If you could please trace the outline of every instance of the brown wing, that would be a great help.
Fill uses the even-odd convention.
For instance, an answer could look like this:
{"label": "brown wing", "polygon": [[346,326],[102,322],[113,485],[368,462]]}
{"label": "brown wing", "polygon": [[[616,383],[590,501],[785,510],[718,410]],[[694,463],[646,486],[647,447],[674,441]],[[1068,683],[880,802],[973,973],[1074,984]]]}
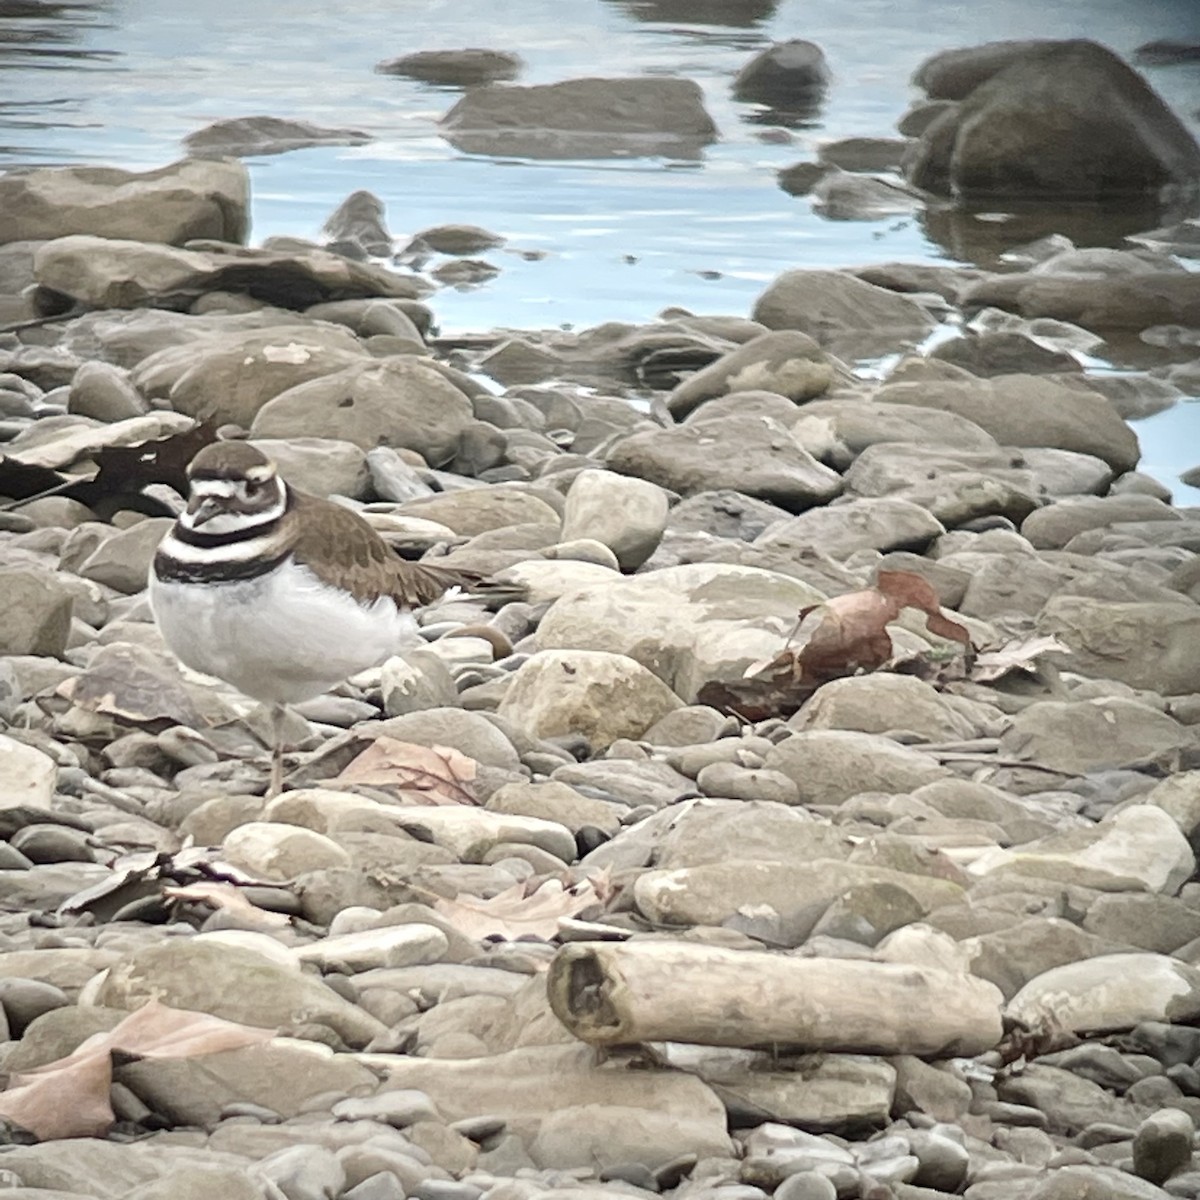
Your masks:
{"label": "brown wing", "polygon": [[382,596],[390,596],[399,606],[418,607],[431,603],[455,585],[469,588],[479,581],[477,576],[402,560],[364,518],[340,505],[289,488],[293,531],[288,545],[294,558],[327,584],[343,587],[364,603],[370,603]]}

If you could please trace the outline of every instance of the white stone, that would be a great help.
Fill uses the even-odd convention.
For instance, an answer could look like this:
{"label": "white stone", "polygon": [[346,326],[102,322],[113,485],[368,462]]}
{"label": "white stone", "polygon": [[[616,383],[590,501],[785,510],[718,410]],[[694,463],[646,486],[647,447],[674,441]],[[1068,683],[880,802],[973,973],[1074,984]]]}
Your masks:
{"label": "white stone", "polygon": [[667,494],[663,489],[648,481],[599,470],[584,470],[577,475],[566,495],[561,541],[583,538],[595,539],[612,549],[622,569],[634,570],[652,554],[662,536],[669,510]]}
{"label": "white stone", "polygon": [[0,808],[26,806],[49,809],[55,790],[58,768],[51,758],[40,750],[4,735],[0,735]]}
{"label": "white stone", "polygon": [[326,868],[351,866],[352,858],[346,850],[328,837],[298,826],[261,821],[238,826],[227,835],[222,846],[222,856],[235,866],[268,880],[284,882],[308,871]]}
{"label": "white stone", "polygon": [[482,809],[448,805],[444,806],[407,806],[399,811],[398,818],[405,828],[418,828],[425,831],[435,843],[452,851],[462,862],[480,862],[493,845],[503,842],[537,846],[567,863],[574,861],[577,849],[573,835],[565,826],[543,819],[493,812]]}
{"label": "white stone", "polygon": [[448,939],[440,929],[426,924],[415,923],[406,925],[388,926],[328,937],[293,951],[299,962],[317,962],[324,970],[336,969],[354,973],[379,968],[392,968],[426,964],[439,961],[448,951]]}

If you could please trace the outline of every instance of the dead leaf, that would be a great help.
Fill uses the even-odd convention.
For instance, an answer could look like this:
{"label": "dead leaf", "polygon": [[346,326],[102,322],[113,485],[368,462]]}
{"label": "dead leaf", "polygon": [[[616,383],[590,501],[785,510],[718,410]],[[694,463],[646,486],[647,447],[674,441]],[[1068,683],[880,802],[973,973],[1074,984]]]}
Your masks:
{"label": "dead leaf", "polygon": [[103,1135],[115,1120],[109,1098],[112,1081],[112,1053],[119,1052],[137,1057],[189,1058],[266,1042],[275,1037],[274,1031],[237,1024],[208,1014],[170,1008],[153,999],[120,1022],[113,1030],[88,1037],[71,1055],[12,1078],[9,1088],[0,1096],[0,1116],[33,1133],[41,1140]]}
{"label": "dead leaf", "polygon": [[981,651],[975,659],[969,677],[975,682],[990,682],[1014,671],[1035,672],[1038,668],[1038,660],[1042,655],[1053,652],[1071,654],[1070,648],[1055,636],[1036,636],[1010,641],[996,648]]}
{"label": "dead leaf", "polygon": [[238,916],[263,928],[271,927],[280,928],[289,926],[291,922],[285,914],[260,908],[249,901],[242,890],[232,884],[204,881],[176,887],[165,887],[161,894],[168,899],[203,903]]}
{"label": "dead leaf", "polygon": [[586,879],[566,888],[558,879],[548,880],[530,894],[526,894],[526,885],[520,882],[488,899],[461,893],[454,899],[438,898],[432,906],[467,936],[476,939],[499,937],[512,940],[529,935],[548,940],[558,933],[560,919],[573,916],[603,902],[602,890],[608,886],[606,877],[596,880]]}
{"label": "dead leaf", "polygon": [[478,763],[454,748],[442,746],[425,747],[383,735],[378,737],[349,763],[332,782],[333,786],[373,786],[397,789],[401,798],[424,804],[455,804],[478,805],[479,801],[469,786],[476,776]]}
{"label": "dead leaf", "polygon": [[892,662],[893,644],[887,626],[908,606],[926,613],[926,627],[932,634],[961,643],[970,654],[971,646],[968,629],[942,614],[936,591],[924,578],[910,571],[880,571],[873,587],[839,596],[800,612],[797,632],[802,633],[809,616],[817,619],[800,647],[787,646],[767,664],[756,664],[748,678],[731,682],[710,682],[700,689],[697,700],[752,721],[793,714],[821,685],[832,680],[880,669]]}

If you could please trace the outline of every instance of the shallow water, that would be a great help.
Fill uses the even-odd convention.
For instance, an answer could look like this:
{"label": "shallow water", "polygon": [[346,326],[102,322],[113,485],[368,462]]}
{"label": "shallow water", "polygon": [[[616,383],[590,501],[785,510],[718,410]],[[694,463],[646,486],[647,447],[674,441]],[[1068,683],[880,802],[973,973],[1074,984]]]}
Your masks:
{"label": "shallow water", "polygon": [[[1050,6],[1039,0],[997,0],[989,6],[929,0],[537,0],[360,0],[338,7],[314,0],[109,0],[103,3],[0,0],[0,164],[81,161],[147,168],[180,156],[182,136],[220,117],[266,114],[367,131],[375,140],[361,147],[312,149],[249,160],[254,185],[253,238],[285,233],[314,237],[331,210],[352,190],[366,187],[386,201],[390,230],[400,238],[437,222],[480,224],[511,239],[507,248],[488,254],[502,274],[477,291],[440,291],[435,308],[444,331],[645,321],[672,304],[698,311],[746,314],[767,281],[788,267],[833,267],[888,260],[974,262],[990,266],[1003,247],[1058,226],[1083,244],[1109,244],[1152,221],[1137,213],[1112,222],[1052,220],[1046,227],[974,219],[827,221],[775,185],[778,168],[813,156],[817,141],[856,135],[888,136],[914,94],[907,82],[918,62],[939,49],[1005,37],[1090,36],[1127,55],[1150,39],[1200,40],[1200,5],[1191,0],[1083,0]],[[374,72],[374,63],[416,50],[465,46],[515,50],[524,60],[523,82],[547,82],[586,75],[678,74],[698,81],[721,137],[698,161],[529,162],[460,154],[438,135],[436,122],[458,93]],[[793,36],[822,44],[836,77],[818,121],[780,145],[759,140],[771,119],[728,96],[731,76],[757,48]],[[1177,472],[1200,462],[1200,405],[1191,402],[1140,425],[1147,466],[1186,502],[1200,502],[1200,492],[1177,485]],[[1193,130],[1200,135],[1200,63],[1146,68],[1145,74]]]}

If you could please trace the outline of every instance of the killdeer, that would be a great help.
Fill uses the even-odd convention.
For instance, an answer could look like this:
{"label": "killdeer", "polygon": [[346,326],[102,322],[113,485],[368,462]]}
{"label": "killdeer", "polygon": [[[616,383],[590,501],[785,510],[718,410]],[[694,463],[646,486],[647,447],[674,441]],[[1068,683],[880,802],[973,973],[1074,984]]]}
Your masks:
{"label": "killdeer", "polygon": [[269,795],[277,794],[282,784],[281,727],[287,705],[315,697],[357,672],[375,665],[420,638],[413,610],[434,601],[455,586],[474,587],[481,581],[475,576],[402,560],[363,517],[344,507],[287,485],[268,456],[245,442],[215,442],[195,455],[188,468],[189,503],[160,544],[150,569],[149,596],[154,618],[168,646],[186,666],[229,683],[249,697],[270,706],[274,742]]}

